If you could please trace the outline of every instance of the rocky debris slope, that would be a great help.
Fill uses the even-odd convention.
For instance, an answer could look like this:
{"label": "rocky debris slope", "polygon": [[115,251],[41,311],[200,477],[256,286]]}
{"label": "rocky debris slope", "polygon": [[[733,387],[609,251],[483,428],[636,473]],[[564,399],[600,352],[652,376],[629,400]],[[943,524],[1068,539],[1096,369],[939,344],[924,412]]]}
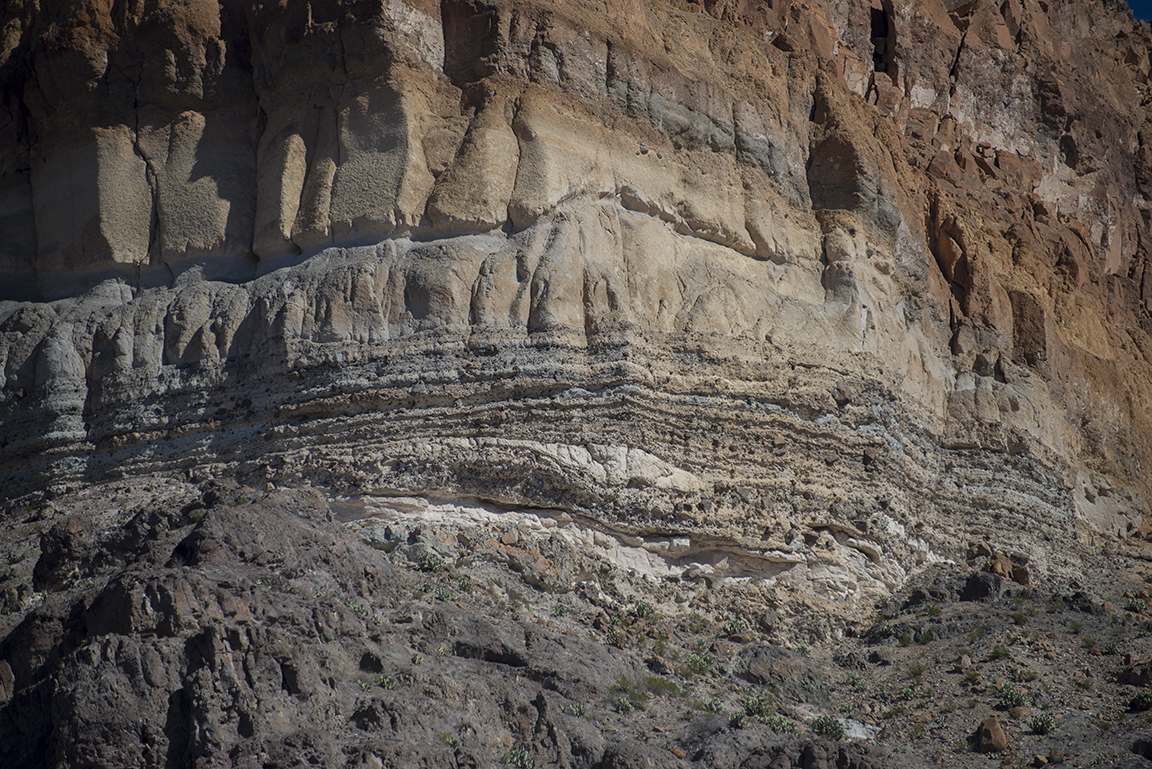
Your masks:
{"label": "rocky debris slope", "polygon": [[967,565],[937,566],[916,576],[904,591],[876,602],[876,613],[857,633],[836,642],[780,646],[773,616],[752,614],[756,606],[731,580],[694,593],[688,580],[675,583],[687,597],[667,596],[656,579],[616,569],[541,580],[575,563],[559,548],[544,553],[525,540],[526,529],[506,521],[488,528],[483,543],[458,530],[454,553],[437,527],[388,527],[389,539],[374,534],[368,517],[343,525],[315,490],[265,493],[220,480],[199,485],[156,477],[96,486],[79,493],[5,509],[0,627],[0,757],[6,767],[497,767],[844,767],[988,766],[989,749],[1006,765],[1147,766],[1152,675],[1147,563],[1118,555],[1086,559],[1090,587],[1039,581],[1017,563],[1014,582],[997,575],[1002,560],[983,543],[973,543]]}
{"label": "rocky debris slope", "polygon": [[[555,612],[541,613],[542,593],[528,607],[504,602],[505,591],[538,592],[505,566],[497,572],[481,558],[446,565],[428,556],[395,564],[334,521],[317,493],[260,493],[226,484],[209,484],[199,493],[185,484],[159,481],[144,489],[127,484],[101,488],[32,515],[45,528],[38,557],[8,560],[34,567],[7,577],[32,591],[6,610],[0,652],[0,749],[5,766],[331,766],[495,766],[520,755],[541,766],[638,767],[677,757],[710,766],[735,766],[751,753],[791,766],[812,752],[842,757],[850,767],[874,767],[885,753],[875,747],[775,738],[770,730],[734,739],[718,706],[692,704],[688,679],[652,673],[641,649],[607,644],[584,625],[593,622],[614,637],[604,610],[556,594]],[[679,655],[687,639],[670,637],[676,626],[649,609],[630,618],[628,634],[647,632],[666,654]],[[699,665],[705,693],[713,693],[712,673]]]}
{"label": "rocky debris slope", "polygon": [[670,559],[731,551],[729,574],[747,577],[741,557],[764,565],[756,586],[792,592],[796,615],[829,611],[829,636],[868,616],[871,600],[929,563],[960,559],[973,536],[1026,556],[1038,577],[1076,578],[1089,551],[1139,534],[1152,492],[1152,269],[1148,268],[1148,30],[1122,8],[1097,2],[938,3],[514,2],[256,3],[60,4],[30,1],[5,6],[1,52],[0,282],[10,299],[0,304],[0,480],[5,498],[119,476],[171,471],[234,473],[262,490],[308,482],[346,496],[433,494],[560,513],[645,542],[688,540]]}

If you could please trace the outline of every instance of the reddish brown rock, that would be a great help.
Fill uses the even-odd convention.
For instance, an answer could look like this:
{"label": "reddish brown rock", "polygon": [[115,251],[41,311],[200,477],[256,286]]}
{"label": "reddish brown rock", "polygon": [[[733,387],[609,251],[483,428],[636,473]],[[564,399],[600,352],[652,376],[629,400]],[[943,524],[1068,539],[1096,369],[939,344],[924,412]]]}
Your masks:
{"label": "reddish brown rock", "polygon": [[982,722],[976,732],[976,748],[980,753],[1001,752],[1008,747],[1007,739],[1003,730],[998,721],[995,717],[989,717]]}

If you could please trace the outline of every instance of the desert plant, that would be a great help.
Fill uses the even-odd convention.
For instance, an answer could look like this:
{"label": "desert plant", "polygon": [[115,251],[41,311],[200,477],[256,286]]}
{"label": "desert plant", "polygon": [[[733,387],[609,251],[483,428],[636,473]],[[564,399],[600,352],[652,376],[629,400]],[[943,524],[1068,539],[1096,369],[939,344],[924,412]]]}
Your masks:
{"label": "desert plant", "polygon": [[795,647],[794,651],[799,655],[806,658],[810,656],[810,651],[808,647],[804,645],[800,645]]}
{"label": "desert plant", "polygon": [[459,589],[463,592],[471,592],[473,588],[473,582],[471,578],[465,575],[463,575],[458,578],[457,583]]}
{"label": "desert plant", "polygon": [[570,610],[567,606],[563,604],[558,602],[555,606],[553,613],[557,617],[563,617],[569,614]]}
{"label": "desert plant", "polygon": [[847,676],[847,683],[857,691],[862,691],[864,687],[863,684],[863,678],[861,674],[857,672],[849,672]]}
{"label": "desert plant", "polygon": [[747,723],[747,714],[743,711],[735,711],[729,715],[729,725],[733,728],[741,729],[745,727]]}
{"label": "desert plant", "polygon": [[812,730],[820,736],[833,740],[840,740],[844,738],[845,734],[844,726],[837,718],[827,715],[815,717],[809,724]]}
{"label": "desert plant", "polygon": [[568,705],[568,712],[572,715],[578,717],[583,717],[587,712],[587,706],[583,703],[575,702]]}
{"label": "desert plant", "polygon": [[635,616],[641,619],[653,619],[656,615],[656,611],[652,604],[645,601],[638,601],[634,606],[632,611]]}
{"label": "desert plant", "polygon": [[1018,707],[1025,707],[1029,705],[1029,700],[1027,694],[1010,683],[1005,683],[1001,689],[1001,705],[1006,709],[1010,709]]}
{"label": "desert plant", "polygon": [[1143,711],[1152,709],[1152,689],[1145,689],[1141,691],[1129,702],[1129,708],[1135,711]]}
{"label": "desert plant", "polygon": [[993,648],[990,653],[990,657],[993,659],[1006,659],[1009,655],[1007,649],[1002,645],[998,644],[993,646]]}
{"label": "desert plant", "polygon": [[461,745],[461,741],[453,735],[449,733],[442,733],[437,738],[445,745],[453,749],[458,749]]}
{"label": "desert plant", "polygon": [[745,712],[750,716],[757,718],[773,714],[776,708],[775,698],[765,695],[753,695],[745,704]]}
{"label": "desert plant", "polygon": [[1048,734],[1055,730],[1056,725],[1055,718],[1051,715],[1047,713],[1041,713],[1031,717],[1028,722],[1028,727],[1031,732],[1037,734]]}
{"label": "desert plant", "polygon": [[615,698],[614,705],[617,711],[622,714],[626,714],[634,712],[636,710],[636,706],[628,695],[624,694]]}
{"label": "desert plant", "polygon": [[1138,614],[1142,614],[1146,609],[1148,604],[1145,599],[1133,597],[1127,600],[1125,604],[1125,610],[1131,612]]}
{"label": "desert plant", "polygon": [[425,551],[421,556],[419,560],[419,569],[426,572],[439,572],[445,570],[445,565],[443,560],[437,553],[430,551]]}
{"label": "desert plant", "polygon": [[795,734],[798,730],[796,723],[779,715],[772,714],[756,718],[756,720],[772,729],[774,732],[782,734]]}
{"label": "desert plant", "polygon": [[524,748],[514,748],[504,757],[504,764],[518,769],[534,769],[535,765],[535,760]]}
{"label": "desert plant", "polygon": [[706,652],[694,652],[689,654],[685,661],[688,668],[691,672],[698,674],[704,674],[709,672],[715,660],[713,656]]}
{"label": "desert plant", "polygon": [[396,688],[398,684],[397,679],[393,676],[381,674],[377,674],[376,679],[376,683],[383,688],[388,690],[392,690]]}
{"label": "desert plant", "polygon": [[720,634],[724,636],[733,636],[744,632],[747,626],[742,620],[736,619],[730,619],[723,624],[720,629]]}

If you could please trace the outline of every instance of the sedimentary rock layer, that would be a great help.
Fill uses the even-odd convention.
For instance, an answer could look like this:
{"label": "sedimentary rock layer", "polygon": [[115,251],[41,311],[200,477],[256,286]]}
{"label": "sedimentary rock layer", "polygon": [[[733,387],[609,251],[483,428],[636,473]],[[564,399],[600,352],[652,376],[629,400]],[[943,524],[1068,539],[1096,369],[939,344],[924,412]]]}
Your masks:
{"label": "sedimentary rock layer", "polygon": [[249,483],[322,484],[340,493],[448,493],[567,510],[646,537],[683,533],[753,552],[808,547],[807,565],[827,562],[827,600],[888,589],[918,563],[955,556],[973,534],[1028,555],[1040,571],[1065,569],[1070,545],[1127,537],[1141,526],[1152,488],[1152,270],[1149,266],[1148,31],[1124,10],[1095,3],[828,3],[534,2],[202,3],[10,5],[0,49],[0,80],[7,109],[0,123],[0,273],[7,300],[0,304],[0,479],[5,497],[114,475],[202,468],[239,472]]}

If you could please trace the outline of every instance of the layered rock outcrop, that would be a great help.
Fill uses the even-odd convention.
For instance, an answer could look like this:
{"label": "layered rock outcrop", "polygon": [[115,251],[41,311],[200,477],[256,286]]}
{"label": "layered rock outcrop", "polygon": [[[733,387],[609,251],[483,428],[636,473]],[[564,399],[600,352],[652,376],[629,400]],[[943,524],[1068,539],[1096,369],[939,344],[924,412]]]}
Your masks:
{"label": "layered rock outcrop", "polygon": [[337,494],[445,493],[581,514],[632,537],[688,536],[691,549],[724,548],[781,563],[760,575],[768,586],[851,613],[861,597],[890,591],[919,563],[959,557],[972,534],[1028,556],[1038,573],[1075,570],[1075,544],[1095,546],[1138,532],[1152,492],[1152,269],[1149,265],[1148,31],[1124,9],[1098,3],[993,3],[511,2],[201,3],[9,5],[0,64],[6,110],[0,129],[0,272],[7,299],[0,306],[0,468],[5,497],[112,476],[169,470],[239,472],[249,483],[322,485]]}

